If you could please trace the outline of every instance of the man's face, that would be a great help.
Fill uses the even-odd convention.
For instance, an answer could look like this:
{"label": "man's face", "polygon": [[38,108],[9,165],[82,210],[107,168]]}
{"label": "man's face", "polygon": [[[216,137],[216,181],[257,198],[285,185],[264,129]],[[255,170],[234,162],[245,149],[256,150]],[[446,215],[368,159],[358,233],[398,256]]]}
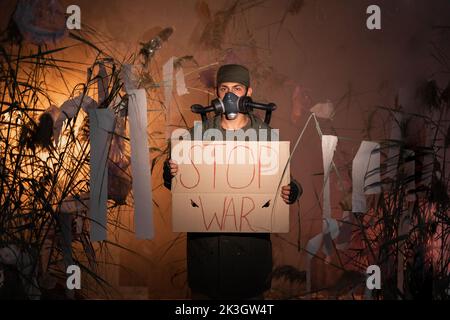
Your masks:
{"label": "man's face", "polygon": [[[220,100],[221,98],[222,100],[226,93],[231,92],[235,94],[239,97],[244,96],[246,92],[246,87],[242,84],[234,82],[224,82],[219,85],[218,89],[218,93]],[[252,90],[251,88],[248,88],[247,95],[251,97]]]}

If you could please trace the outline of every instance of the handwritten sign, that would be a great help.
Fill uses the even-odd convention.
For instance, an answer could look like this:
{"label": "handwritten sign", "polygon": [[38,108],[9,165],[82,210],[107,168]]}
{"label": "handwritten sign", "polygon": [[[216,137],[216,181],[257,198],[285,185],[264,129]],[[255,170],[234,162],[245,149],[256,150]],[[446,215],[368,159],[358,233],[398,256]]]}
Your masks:
{"label": "handwritten sign", "polygon": [[264,141],[186,141],[172,140],[172,159],[178,163],[179,170],[177,174],[172,180],[172,223],[174,232],[264,232],[281,233],[289,231],[289,207],[280,196],[281,188],[276,192],[281,179],[281,186],[289,184],[290,176],[289,165],[282,179],[283,171],[289,156],[289,141],[270,142]]}

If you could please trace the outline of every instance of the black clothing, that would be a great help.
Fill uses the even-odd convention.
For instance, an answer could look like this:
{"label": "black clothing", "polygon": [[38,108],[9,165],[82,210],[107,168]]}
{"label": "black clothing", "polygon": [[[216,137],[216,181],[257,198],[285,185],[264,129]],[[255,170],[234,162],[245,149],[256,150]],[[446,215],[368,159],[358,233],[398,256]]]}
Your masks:
{"label": "black clothing", "polygon": [[[241,299],[250,298],[261,294],[270,288],[271,283],[270,275],[272,268],[272,247],[269,233],[187,233],[187,249],[188,283],[192,290],[206,295],[212,298],[219,298],[223,299],[232,298]],[[250,128],[259,129],[267,129],[267,138],[258,134],[257,141],[268,140],[279,140],[277,135],[271,136],[272,132],[270,127],[250,112],[248,124],[242,130],[246,130]],[[221,126],[221,119],[219,115],[202,123],[202,130],[213,128],[219,129],[225,137],[225,130]],[[291,203],[295,202],[300,195],[301,187],[291,176]],[[170,190],[170,168],[166,159],[164,175],[165,185]],[[193,138],[193,127],[190,132]]]}

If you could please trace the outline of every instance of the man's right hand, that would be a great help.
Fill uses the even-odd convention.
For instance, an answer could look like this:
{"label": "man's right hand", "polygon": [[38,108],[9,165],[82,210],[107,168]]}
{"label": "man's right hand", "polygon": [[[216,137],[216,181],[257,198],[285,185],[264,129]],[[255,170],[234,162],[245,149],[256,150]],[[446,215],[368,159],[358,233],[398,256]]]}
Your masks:
{"label": "man's right hand", "polygon": [[169,162],[170,168],[170,172],[172,176],[175,176],[177,174],[178,170],[178,165],[174,160],[170,159]]}
{"label": "man's right hand", "polygon": [[177,174],[178,170],[178,166],[176,162],[171,159],[167,159],[164,161],[163,172],[163,181],[164,185],[167,189],[171,190],[171,181],[173,177]]}

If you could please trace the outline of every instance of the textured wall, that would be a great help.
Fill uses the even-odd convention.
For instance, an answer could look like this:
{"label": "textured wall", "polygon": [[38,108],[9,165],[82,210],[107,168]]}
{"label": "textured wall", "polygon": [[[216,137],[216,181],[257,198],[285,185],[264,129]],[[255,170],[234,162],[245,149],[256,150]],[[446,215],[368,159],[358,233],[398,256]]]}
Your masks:
{"label": "textured wall", "polygon": [[[340,141],[335,158],[338,165],[343,165],[352,160],[362,139],[367,139],[367,116],[378,105],[392,106],[398,89],[425,66],[429,76],[435,67],[434,62],[427,54],[428,41],[437,35],[430,32],[431,25],[443,25],[449,21],[450,3],[446,1],[368,1],[364,0],[336,1],[306,0],[295,9],[286,12],[293,1],[207,1],[201,6],[195,1],[174,0],[164,1],[76,0],[63,3],[80,5],[82,13],[82,23],[98,32],[116,57],[124,57],[138,50],[138,42],[148,40],[153,35],[155,27],[174,27],[174,34],[157,54],[151,66],[153,74],[160,76],[162,65],[172,56],[192,55],[201,67],[216,62],[240,62],[250,67],[254,78],[254,99],[276,102],[279,107],[274,116],[271,125],[280,129],[282,139],[294,142],[308,115],[307,109],[295,119],[292,112],[292,95],[296,86],[307,89],[313,103],[329,100],[338,106],[334,120],[321,122],[325,133],[332,134],[331,125],[337,135],[350,139]],[[185,265],[185,235],[171,233],[170,192],[163,187],[155,188],[154,199],[160,207],[155,207],[155,239],[151,241],[135,240],[133,234],[117,231],[109,235],[117,238],[120,244],[138,252],[142,256],[115,249],[121,268],[109,268],[125,297],[180,298],[187,296]],[[291,165],[291,173],[303,184],[304,194],[300,202],[301,222],[301,245],[305,245],[307,241],[321,229],[321,210],[315,194],[320,195],[323,176],[314,174],[323,172],[319,139],[313,125],[308,129]],[[272,237],[275,266],[288,264],[303,270],[305,253],[297,250],[298,229],[297,206],[291,208],[291,233]],[[186,80],[190,90],[190,95],[175,98],[178,105],[190,126],[195,118],[188,109],[192,103],[207,103],[206,87],[199,81],[195,66],[191,65],[185,69],[193,72]],[[314,261],[314,285],[321,287],[332,284],[338,271],[318,261]],[[369,31],[366,27],[366,7],[374,2],[381,6],[382,14],[382,31]],[[208,46],[202,45],[201,33],[208,24],[207,7],[210,12],[212,22],[223,24],[213,35]],[[336,179],[331,179],[333,216],[340,219],[342,212],[338,205],[345,195],[337,189]],[[155,116],[158,112],[149,112],[149,132],[164,131],[163,117]],[[90,63],[93,56],[88,49],[74,48],[69,58]],[[385,138],[382,118],[376,118],[371,133],[371,139]],[[153,171],[153,187],[161,184],[161,166]],[[128,212],[119,212],[123,223],[132,227],[132,215]],[[235,3],[237,8],[230,14],[214,15],[221,10],[230,10]],[[73,73],[73,84],[83,78],[83,74]],[[283,286],[287,291],[299,289],[284,282]],[[152,95],[156,99],[163,99],[162,89]],[[158,103],[149,102],[149,109],[161,107]],[[163,140],[149,142],[154,145],[163,146]],[[182,124],[178,115],[173,124]],[[12,8],[11,2],[6,1],[5,8]]]}

